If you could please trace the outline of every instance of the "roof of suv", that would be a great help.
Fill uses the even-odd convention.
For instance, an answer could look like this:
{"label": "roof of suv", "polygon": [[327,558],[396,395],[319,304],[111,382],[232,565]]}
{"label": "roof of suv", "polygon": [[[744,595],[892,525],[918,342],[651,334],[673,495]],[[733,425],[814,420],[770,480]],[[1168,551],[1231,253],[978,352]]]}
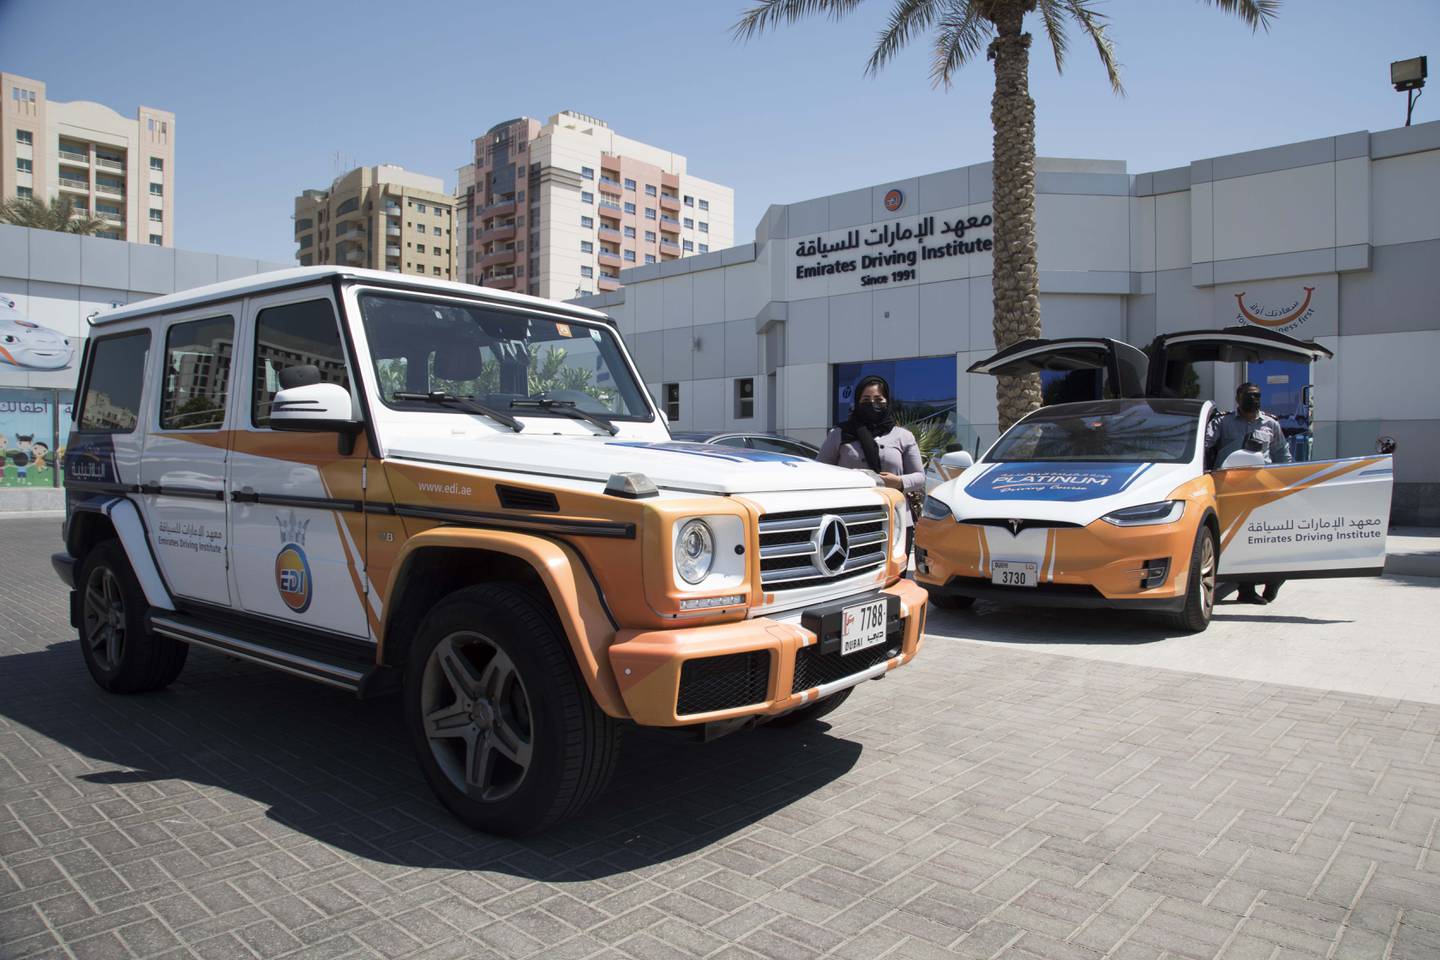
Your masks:
{"label": "roof of suv", "polygon": [[586,308],[522,294],[449,281],[396,274],[392,272],[336,266],[314,266],[284,269],[220,282],[140,301],[104,313],[90,321],[93,326],[198,305],[214,300],[257,294],[336,278],[359,281],[394,288],[436,293],[457,294],[508,305],[538,308],[554,313],[564,313],[580,319],[613,323],[605,314]]}

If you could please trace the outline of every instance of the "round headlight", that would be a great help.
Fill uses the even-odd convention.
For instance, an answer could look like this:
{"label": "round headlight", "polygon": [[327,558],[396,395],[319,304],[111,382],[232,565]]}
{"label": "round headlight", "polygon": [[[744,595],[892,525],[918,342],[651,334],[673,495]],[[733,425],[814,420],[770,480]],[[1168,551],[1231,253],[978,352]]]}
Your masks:
{"label": "round headlight", "polygon": [[903,502],[894,506],[892,512],[892,551],[897,558],[903,553],[905,540],[904,529],[904,515],[902,511],[908,510],[908,504]]}
{"label": "round headlight", "polygon": [[675,568],[680,577],[687,583],[697,584],[704,580],[711,570],[714,558],[714,535],[709,525],[704,520],[692,519],[683,524],[677,537],[675,555]]}

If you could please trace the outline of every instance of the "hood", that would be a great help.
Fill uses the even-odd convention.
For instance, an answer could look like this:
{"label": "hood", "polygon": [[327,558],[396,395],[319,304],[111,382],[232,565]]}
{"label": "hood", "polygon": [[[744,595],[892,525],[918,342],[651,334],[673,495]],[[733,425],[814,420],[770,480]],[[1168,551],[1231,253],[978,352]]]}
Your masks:
{"label": "hood", "polygon": [[1175,488],[1197,474],[1198,467],[1192,463],[1107,462],[1066,462],[982,463],[937,488],[932,494],[950,506],[957,519],[984,518],[1009,518],[1063,521],[1086,525],[1118,508],[1166,499]]}
{"label": "hood", "polygon": [[875,488],[875,481],[865,472],[832,466],[784,454],[675,441],[657,442],[618,438],[519,434],[469,439],[458,445],[450,438],[409,437],[387,451],[388,456],[445,465],[500,470],[524,469],[527,473],[604,483],[616,472],[645,473],[661,490],[720,495],[767,492]]}

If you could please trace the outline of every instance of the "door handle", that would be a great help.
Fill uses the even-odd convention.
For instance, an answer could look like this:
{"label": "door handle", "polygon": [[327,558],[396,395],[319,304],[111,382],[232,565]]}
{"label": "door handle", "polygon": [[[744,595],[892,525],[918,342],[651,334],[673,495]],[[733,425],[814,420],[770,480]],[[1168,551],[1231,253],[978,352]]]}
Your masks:
{"label": "door handle", "polygon": [[139,486],[140,492],[144,495],[160,495],[162,491],[161,485],[157,482],[150,481],[148,482],[142,482]]}
{"label": "door handle", "polygon": [[231,496],[232,501],[236,502],[259,503],[260,495],[250,487],[246,486],[240,490],[232,491]]}

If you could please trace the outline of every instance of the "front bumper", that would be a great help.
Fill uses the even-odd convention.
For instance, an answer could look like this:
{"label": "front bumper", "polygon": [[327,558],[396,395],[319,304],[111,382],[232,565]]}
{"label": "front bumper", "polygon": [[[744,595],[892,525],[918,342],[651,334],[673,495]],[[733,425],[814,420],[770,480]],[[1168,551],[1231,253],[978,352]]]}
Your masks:
{"label": "front bumper", "polygon": [[885,643],[845,656],[822,652],[820,638],[800,623],[760,617],[724,624],[664,630],[621,630],[609,650],[610,663],[629,714],[638,724],[652,726],[681,726],[746,717],[777,715],[886,673],[913,660],[922,642],[927,600],[926,590],[904,578],[880,592],[899,601],[890,605],[899,614],[890,623]]}

